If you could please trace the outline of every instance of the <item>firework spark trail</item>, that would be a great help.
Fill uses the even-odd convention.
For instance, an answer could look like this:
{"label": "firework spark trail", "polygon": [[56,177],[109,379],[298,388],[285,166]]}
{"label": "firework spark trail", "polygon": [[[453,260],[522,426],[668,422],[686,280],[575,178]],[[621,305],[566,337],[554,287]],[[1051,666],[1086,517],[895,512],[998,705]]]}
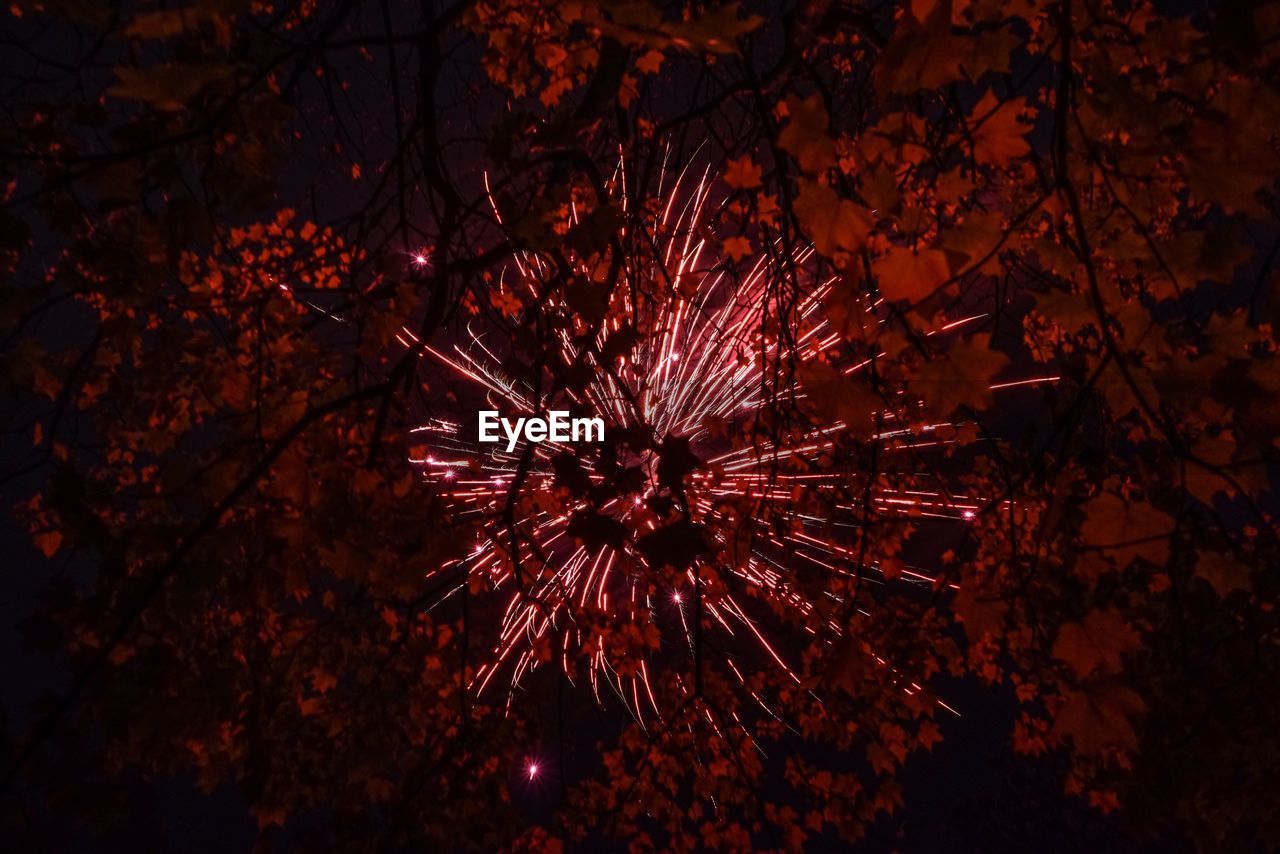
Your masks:
{"label": "firework spark trail", "polygon": [[[654,235],[669,235],[652,269],[625,269],[624,276],[697,288],[660,299],[652,326],[614,370],[605,370],[567,330],[559,331],[558,344],[565,364],[594,363],[593,378],[581,393],[567,396],[617,428],[646,424],[660,440],[678,436],[700,451],[706,468],[691,477],[698,494],[688,510],[712,516],[718,499],[750,499],[799,521],[784,532],[759,524],[749,554],[726,571],[762,596],[808,618],[816,604],[786,582],[795,570],[781,560],[808,562],[826,574],[851,576],[877,567],[857,567],[857,550],[812,533],[834,524],[854,528],[855,506],[834,503],[835,518],[820,518],[794,509],[794,488],[831,489],[829,474],[812,473],[815,461],[832,451],[843,424],[807,431],[795,445],[781,446],[766,438],[729,451],[718,448],[707,424],[751,420],[766,404],[766,366],[785,353],[780,337],[765,334],[771,271],[763,254],[740,277],[703,258],[714,254],[697,228],[712,188],[706,173],[688,193],[678,192],[685,178],[678,175],[652,225]],[[433,452],[411,459],[450,501],[460,517],[480,519],[485,533],[472,553],[438,571],[465,568],[469,578],[480,577],[508,597],[492,653],[476,670],[470,689],[482,695],[502,671],[511,697],[522,678],[546,659],[551,640],[562,639],[556,655],[571,680],[573,656],[583,654],[596,699],[605,684],[639,722],[646,716],[645,704],[661,717],[646,658],[641,657],[631,674],[621,674],[606,652],[604,636],[587,628],[589,612],[646,611],[657,621],[665,610],[647,592],[657,573],[623,569],[614,547],[580,545],[568,531],[573,513],[591,506],[582,499],[561,513],[534,506],[520,522],[520,538],[503,529],[503,516],[524,460],[524,493],[548,494],[554,486],[553,456],[574,449],[554,442],[527,445],[521,440],[511,452],[465,440],[458,423],[433,419],[416,428]],[[503,375],[500,358],[480,334],[468,329],[468,340],[443,351],[421,342],[406,329],[402,339],[484,393],[490,404],[523,416],[548,408],[532,389]],[[883,489],[872,497],[877,510],[960,520],[971,519],[983,501],[938,490]],[[798,685],[802,679],[732,592],[700,603],[709,623],[730,636],[749,636],[767,659]],[[834,280],[813,289],[794,309],[803,327],[788,351],[800,362],[815,358],[842,340],[819,309]],[[642,491],[610,501],[595,510],[621,521],[637,538],[657,527],[645,501],[656,494],[652,453],[643,469],[649,481]],[[911,451],[953,442],[929,438],[948,422],[919,430],[885,429],[873,437],[896,450]],[[548,274],[538,256],[516,256],[515,265],[535,298],[535,280]],[[691,652],[695,644],[679,584],[670,589],[679,630]],[[758,706],[777,717],[729,656],[724,656],[735,679]],[[622,324],[605,322],[594,340],[595,353]],[[908,567],[902,574],[905,583],[933,584],[929,574]],[[593,485],[606,479],[586,456],[578,458]],[[1057,380],[1047,376],[995,385],[999,389]],[[622,550],[632,566],[645,567],[643,558],[628,544]],[[949,332],[983,316],[957,319],[931,334]],[[825,619],[821,626],[834,638],[844,631],[835,620]],[[695,568],[679,574],[690,589],[697,585]],[[846,376],[867,367],[868,360],[841,368]],[[625,309],[633,317],[641,308],[627,295]],[[919,684],[904,679],[905,691],[920,691]],[[796,260],[801,265],[813,252],[806,248]]]}

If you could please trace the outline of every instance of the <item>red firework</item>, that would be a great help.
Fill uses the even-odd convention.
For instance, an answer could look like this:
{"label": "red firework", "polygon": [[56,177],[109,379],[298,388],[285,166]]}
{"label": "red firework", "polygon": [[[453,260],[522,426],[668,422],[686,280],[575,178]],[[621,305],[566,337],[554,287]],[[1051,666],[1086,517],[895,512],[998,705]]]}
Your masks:
{"label": "red firework", "polygon": [[[706,177],[661,189],[662,207],[640,221],[647,253],[623,265],[623,286],[615,287],[607,320],[585,337],[565,327],[555,332],[560,361],[591,368],[585,386],[547,394],[502,369],[509,344],[470,329],[465,342],[441,349],[407,338],[507,416],[529,416],[564,407],[604,419],[607,437],[624,437],[593,449],[553,442],[480,445],[459,422],[434,417],[416,429],[430,453],[412,458],[461,518],[475,522],[479,538],[468,556],[437,571],[463,577],[445,598],[471,586],[505,602],[491,650],[474,672],[470,688],[482,695],[501,679],[510,697],[528,673],[554,657],[569,679],[584,673],[598,700],[607,686],[638,721],[661,713],[653,676],[679,650],[692,655],[703,631],[727,640],[800,686],[798,667],[769,635],[769,612],[793,616],[802,632],[835,641],[847,625],[817,600],[841,598],[795,582],[798,575],[879,577],[878,567],[839,535],[854,526],[855,508],[827,464],[847,426],[841,422],[778,430],[778,408],[804,402],[805,390],[793,373],[780,377],[776,367],[824,360],[842,339],[821,310],[833,281],[818,281],[795,300],[783,322],[773,312],[781,272],[765,253],[737,268],[723,264],[701,224],[712,188]],[[878,487],[870,498],[876,509],[966,521],[980,502],[913,483],[900,489]],[[866,414],[884,426],[871,436],[888,451],[915,451],[943,443],[937,423],[916,431],[897,427],[888,408]],[[642,653],[612,654],[599,625],[613,617],[679,643],[641,642]],[[513,269],[540,312],[569,311],[562,302],[540,298],[538,283],[554,275],[535,254],[515,257]],[[703,538],[695,559],[669,561],[658,539],[680,531]],[[727,673],[766,712],[774,714],[743,673],[758,669],[758,662],[725,654]],[[899,583],[933,584],[931,575],[908,567]],[[673,667],[668,683],[685,696],[692,689]],[[867,360],[833,366],[845,376],[867,369]],[[702,575],[713,566],[724,582],[710,586]],[[802,248],[791,261],[801,269],[813,254]],[[937,330],[950,331],[979,318],[966,317]],[[616,343],[628,328],[636,331],[619,353]],[[868,321],[877,322],[878,304],[866,304]],[[904,677],[903,690],[919,689]]]}

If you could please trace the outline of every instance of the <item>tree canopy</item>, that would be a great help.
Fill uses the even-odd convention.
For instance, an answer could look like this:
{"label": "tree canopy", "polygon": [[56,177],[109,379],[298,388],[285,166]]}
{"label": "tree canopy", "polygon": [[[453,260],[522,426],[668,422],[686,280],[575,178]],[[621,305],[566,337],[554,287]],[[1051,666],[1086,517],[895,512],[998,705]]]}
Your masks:
{"label": "tree canopy", "polygon": [[[829,2],[206,0],[110,4],[47,0],[9,6],[0,75],[0,338],[6,508],[13,512],[4,573],[20,626],[11,684],[0,751],[3,824],[33,846],[68,847],[161,830],[165,798],[185,787],[247,821],[260,848],[799,848],[891,844],[916,806],[907,783],[974,715],[1029,783],[967,826],[974,847],[1013,849],[1057,839],[1258,850],[1280,846],[1276,477],[1279,429],[1280,3],[1237,0],[1203,6],[1135,0]],[[606,413],[606,441],[550,456],[526,444],[492,486],[474,487],[490,457],[440,469],[441,434],[491,399]]]}

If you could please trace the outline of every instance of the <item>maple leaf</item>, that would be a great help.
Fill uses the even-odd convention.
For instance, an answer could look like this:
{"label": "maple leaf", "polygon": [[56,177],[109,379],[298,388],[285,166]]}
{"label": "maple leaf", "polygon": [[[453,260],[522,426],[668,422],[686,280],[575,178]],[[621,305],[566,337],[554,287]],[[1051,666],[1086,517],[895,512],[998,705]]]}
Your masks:
{"label": "maple leaf", "polygon": [[1123,669],[1122,655],[1137,648],[1140,643],[1139,635],[1115,608],[1093,611],[1085,617],[1083,623],[1068,623],[1061,626],[1053,647],[1053,656],[1066,662],[1078,678],[1083,678],[1096,671],[1104,673],[1117,673]]}
{"label": "maple leaf", "polygon": [[725,183],[733,189],[749,189],[761,186],[762,168],[753,162],[750,155],[742,155],[741,157],[727,161],[724,178]]}
{"label": "maple leaf", "polygon": [[870,217],[862,208],[851,201],[839,197],[832,188],[814,182],[801,181],[799,193],[793,204],[795,213],[806,233],[818,251],[829,258],[840,252],[851,252],[860,249],[870,229],[871,223]]}
{"label": "maple leaf", "polygon": [[876,260],[872,266],[881,293],[889,300],[908,300],[914,303],[929,296],[951,277],[951,272],[944,252],[934,249],[916,251],[906,247],[893,247],[890,251]]}
{"label": "maple leaf", "polygon": [[848,430],[864,435],[871,429],[874,415],[884,407],[883,400],[872,388],[861,381],[846,375],[824,362],[810,361],[798,366],[797,373],[809,408],[814,411],[824,426],[842,422]]}
{"label": "maple leaf", "polygon": [[1051,289],[1036,295],[1035,299],[1036,311],[1068,333],[1076,333],[1089,324],[1096,322],[1096,315],[1086,295],[1071,293],[1056,289]]}
{"label": "maple leaf", "polygon": [[1141,696],[1115,678],[1089,681],[1078,690],[1068,690],[1065,695],[1066,702],[1058,711],[1054,721],[1054,733],[1071,738],[1077,750],[1086,754],[1097,754],[1109,748],[1137,749],[1138,737],[1131,720],[1144,714],[1147,707]]}
{"label": "maple leaf", "polygon": [[722,248],[725,254],[735,262],[739,262],[753,251],[749,239],[743,236],[733,236],[725,239],[722,243]]}
{"label": "maple leaf", "polygon": [[988,90],[975,106],[971,114],[978,123],[971,131],[975,160],[1006,168],[1014,159],[1024,156],[1031,150],[1024,136],[1031,129],[1020,122],[1019,113],[1026,100],[1022,98],[1013,98],[1001,103],[992,90]]}
{"label": "maple leaf", "polygon": [[338,683],[337,677],[332,673],[322,667],[312,668],[310,675],[312,684],[315,691],[321,694],[327,693],[335,688]]}
{"label": "maple leaf", "polygon": [[666,55],[662,51],[656,50],[650,50],[645,53],[637,60],[636,65],[637,69],[646,74],[657,74],[660,70]]}
{"label": "maple leaf", "polygon": [[860,290],[861,278],[858,265],[853,265],[843,275],[832,284],[831,290],[824,302],[824,311],[833,328],[847,339],[852,341],[871,342],[880,336],[880,325],[875,315],[868,310],[868,301]]}
{"label": "maple leaf", "polygon": [[521,301],[515,293],[504,288],[498,288],[490,292],[490,304],[499,310],[507,317],[518,317],[523,307]]}
{"label": "maple leaf", "polygon": [[910,92],[922,89],[937,89],[964,77],[960,67],[960,60],[967,53],[971,39],[951,34],[950,3],[936,3],[920,2],[913,5],[915,13],[925,16],[923,21],[909,15],[899,22],[890,40],[877,59],[874,75],[876,88],[885,94]]}
{"label": "maple leaf", "polygon": [[762,223],[768,223],[776,220],[781,211],[778,205],[776,194],[766,195],[762,194],[757,197],[756,219]]}
{"label": "maple leaf", "polygon": [[966,272],[971,270],[990,275],[997,275],[1002,271],[997,252],[1004,236],[1002,225],[1003,215],[997,212],[969,214],[959,226],[946,231],[940,241],[942,248],[961,257],[963,263],[951,265],[956,269]]}
{"label": "maple leaf", "polygon": [[1194,576],[1208,583],[1221,599],[1238,590],[1251,591],[1252,585],[1248,569],[1230,556],[1221,553],[1201,550],[1197,552]]}
{"label": "maple leaf", "polygon": [[1086,518],[1081,530],[1085,545],[1101,549],[1104,554],[1114,559],[1118,568],[1125,568],[1135,559],[1142,558],[1161,566],[1167,561],[1169,544],[1168,539],[1174,525],[1171,517],[1144,501],[1127,502],[1113,493],[1104,493],[1086,504],[1083,508]]}
{"label": "maple leaf", "polygon": [[835,142],[827,133],[829,117],[820,93],[816,93],[803,100],[792,96],[787,96],[785,103],[789,123],[780,131],[777,145],[797,159],[802,171],[812,175],[831,167],[835,162]]}
{"label": "maple leaf", "polygon": [[964,625],[966,635],[972,640],[979,640],[986,636],[997,637],[1004,632],[1006,619],[1009,609],[1008,605],[998,597],[976,595],[967,587],[962,587],[956,594],[952,606],[954,611]]}
{"label": "maple leaf", "polygon": [[947,352],[923,364],[908,381],[908,389],[919,396],[928,410],[938,415],[948,415],[961,406],[967,406],[974,409],[984,409],[991,405],[992,395],[990,387],[992,380],[1009,362],[1004,354],[990,348],[990,334],[977,333],[952,345]]}
{"label": "maple leaf", "polygon": [[45,530],[37,533],[33,535],[33,540],[36,547],[46,558],[51,558],[61,547],[63,536],[61,532],[57,530]]}

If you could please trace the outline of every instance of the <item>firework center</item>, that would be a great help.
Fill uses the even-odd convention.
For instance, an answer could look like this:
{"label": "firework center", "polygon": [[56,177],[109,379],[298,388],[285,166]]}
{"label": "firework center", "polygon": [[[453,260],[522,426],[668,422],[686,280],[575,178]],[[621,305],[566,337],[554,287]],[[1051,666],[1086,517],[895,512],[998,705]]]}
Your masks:
{"label": "firework center", "polygon": [[540,416],[520,417],[513,420],[500,416],[496,410],[481,410],[478,414],[478,441],[484,443],[499,443],[505,436],[507,452],[511,452],[521,440],[532,443],[550,442],[583,442],[604,441],[604,421],[598,417],[571,417],[567,410],[550,410],[545,418]]}

